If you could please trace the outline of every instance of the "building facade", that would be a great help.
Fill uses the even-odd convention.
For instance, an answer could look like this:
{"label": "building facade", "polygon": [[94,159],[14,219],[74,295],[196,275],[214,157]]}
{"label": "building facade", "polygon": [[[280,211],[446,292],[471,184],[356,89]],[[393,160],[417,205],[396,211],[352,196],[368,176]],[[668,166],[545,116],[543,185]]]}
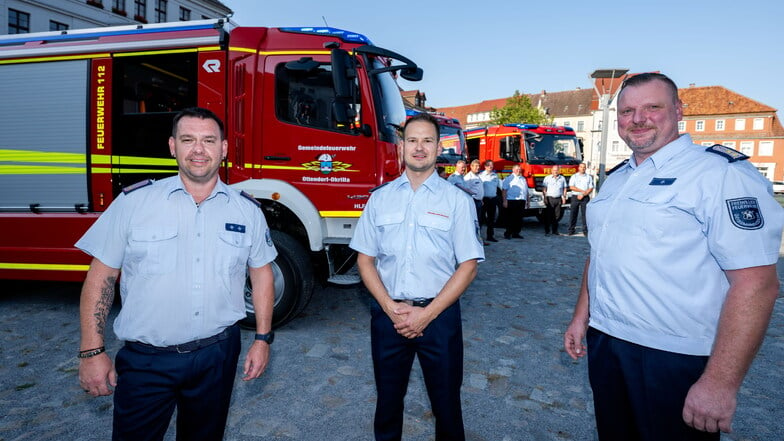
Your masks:
{"label": "building facade", "polygon": [[206,19],[225,17],[233,12],[218,0],[0,0],[0,12],[3,20],[0,26],[0,33],[9,34],[53,31],[141,23],[155,23]]}

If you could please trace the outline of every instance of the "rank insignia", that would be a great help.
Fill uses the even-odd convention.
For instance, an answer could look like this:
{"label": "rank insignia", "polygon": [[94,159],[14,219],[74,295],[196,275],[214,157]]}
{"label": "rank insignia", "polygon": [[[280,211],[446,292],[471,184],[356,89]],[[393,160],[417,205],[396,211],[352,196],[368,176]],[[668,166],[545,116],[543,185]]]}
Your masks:
{"label": "rank insignia", "polygon": [[241,233],[245,233],[246,229],[247,228],[243,225],[230,223],[226,223],[225,226],[226,231],[231,231]]}
{"label": "rank insignia", "polygon": [[720,144],[714,144],[713,146],[706,148],[706,151],[717,154],[726,158],[730,163],[743,160],[749,159],[750,157],[738,151]]}
{"label": "rank insignia", "polygon": [[756,198],[746,197],[748,198],[742,198],[730,199],[726,201],[730,217],[733,224],[740,229],[751,230],[761,229],[764,224],[764,220]]}

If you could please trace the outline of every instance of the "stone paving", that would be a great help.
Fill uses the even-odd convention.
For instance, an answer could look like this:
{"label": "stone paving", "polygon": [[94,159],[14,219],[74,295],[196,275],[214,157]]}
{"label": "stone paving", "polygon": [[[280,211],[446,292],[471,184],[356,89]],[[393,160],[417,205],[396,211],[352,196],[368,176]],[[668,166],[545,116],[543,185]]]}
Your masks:
{"label": "stone paving", "polygon": [[[570,319],[588,246],[583,236],[544,236],[541,226],[526,222],[523,240],[501,240],[486,247],[487,261],[481,264],[478,276],[462,299],[465,347],[465,373],[462,399],[468,440],[596,440],[591,397],[585,361],[573,362],[562,349],[562,332]],[[362,287],[320,287],[302,316],[277,331],[270,366],[262,378],[248,383],[237,380],[225,439],[230,441],[261,440],[371,440],[375,392],[369,348],[369,295]],[[79,389],[77,378],[78,318],[79,284],[0,281],[0,441],[43,440],[110,440],[112,403],[111,397],[91,398]],[[783,434],[778,427],[784,416],[784,300],[779,299],[765,342],[741,390],[733,433],[722,435],[722,440],[780,440]],[[433,420],[419,368],[415,365],[407,397],[404,432],[404,440],[433,440]],[[121,344],[112,338],[107,345],[112,357]],[[252,338],[251,331],[242,331],[245,348]],[[171,428],[165,439],[176,439]]]}

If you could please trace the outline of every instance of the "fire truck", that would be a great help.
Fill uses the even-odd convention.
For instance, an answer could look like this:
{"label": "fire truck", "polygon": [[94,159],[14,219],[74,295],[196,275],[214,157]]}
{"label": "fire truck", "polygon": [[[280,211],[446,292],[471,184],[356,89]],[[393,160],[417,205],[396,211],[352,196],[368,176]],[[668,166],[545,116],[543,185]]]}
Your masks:
{"label": "fire truck", "polygon": [[[439,122],[439,131],[440,141],[443,148],[442,154],[438,156],[436,165],[444,167],[446,173],[450,174],[454,172],[455,164],[458,160],[466,160],[466,143],[464,133],[460,123],[458,119],[447,117],[442,114],[428,112]],[[408,118],[422,112],[414,109],[406,109],[406,114]]]}
{"label": "fire truck", "polygon": [[[220,19],[0,36],[0,186],[0,279],[83,281],[91,259],[73,245],[125,187],[148,178],[157,179],[176,174],[177,165],[167,152],[172,120],[178,110],[194,105],[211,109],[225,122],[229,151],[220,173],[224,181],[260,201],[279,255],[272,265],[275,278],[274,324],[279,326],[296,316],[310,300],[316,280],[356,284],[358,275],[345,274],[356,258],[347,246],[372,188],[400,176],[402,166],[395,147],[396,129],[406,120],[405,108],[394,76],[420,81],[423,71],[408,58],[372,44],[366,36],[333,28],[279,28],[241,27],[227,19]],[[252,303],[247,292],[248,320],[253,321]]]}
{"label": "fire truck", "polygon": [[514,163],[522,167],[522,173],[527,179],[529,190],[529,208],[524,215],[534,215],[541,220],[544,204],[542,184],[544,177],[552,173],[552,165],[559,165],[561,174],[567,179],[577,171],[577,167],[581,161],[581,145],[573,129],[567,126],[555,126],[532,124],[505,124],[493,126],[475,128],[466,130],[465,134],[469,159],[492,160],[496,170],[502,178],[509,174]]}

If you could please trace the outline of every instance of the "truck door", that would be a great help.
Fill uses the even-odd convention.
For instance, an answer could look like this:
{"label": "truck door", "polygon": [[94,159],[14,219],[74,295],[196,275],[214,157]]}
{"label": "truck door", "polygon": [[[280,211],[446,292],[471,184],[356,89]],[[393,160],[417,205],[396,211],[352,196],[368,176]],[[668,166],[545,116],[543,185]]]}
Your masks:
{"label": "truck door", "polygon": [[348,124],[338,122],[345,114],[336,119],[336,113],[341,107],[335,104],[346,97],[337,97],[329,54],[303,57],[296,55],[268,56],[265,61],[264,102],[265,107],[262,132],[262,174],[264,179],[278,179],[289,182],[309,197],[323,217],[355,217],[364,206],[367,190],[376,185],[376,136],[370,128],[362,135],[357,128],[362,122],[373,126],[369,93],[360,93],[360,79],[351,80],[356,95],[353,99],[359,112]]}

